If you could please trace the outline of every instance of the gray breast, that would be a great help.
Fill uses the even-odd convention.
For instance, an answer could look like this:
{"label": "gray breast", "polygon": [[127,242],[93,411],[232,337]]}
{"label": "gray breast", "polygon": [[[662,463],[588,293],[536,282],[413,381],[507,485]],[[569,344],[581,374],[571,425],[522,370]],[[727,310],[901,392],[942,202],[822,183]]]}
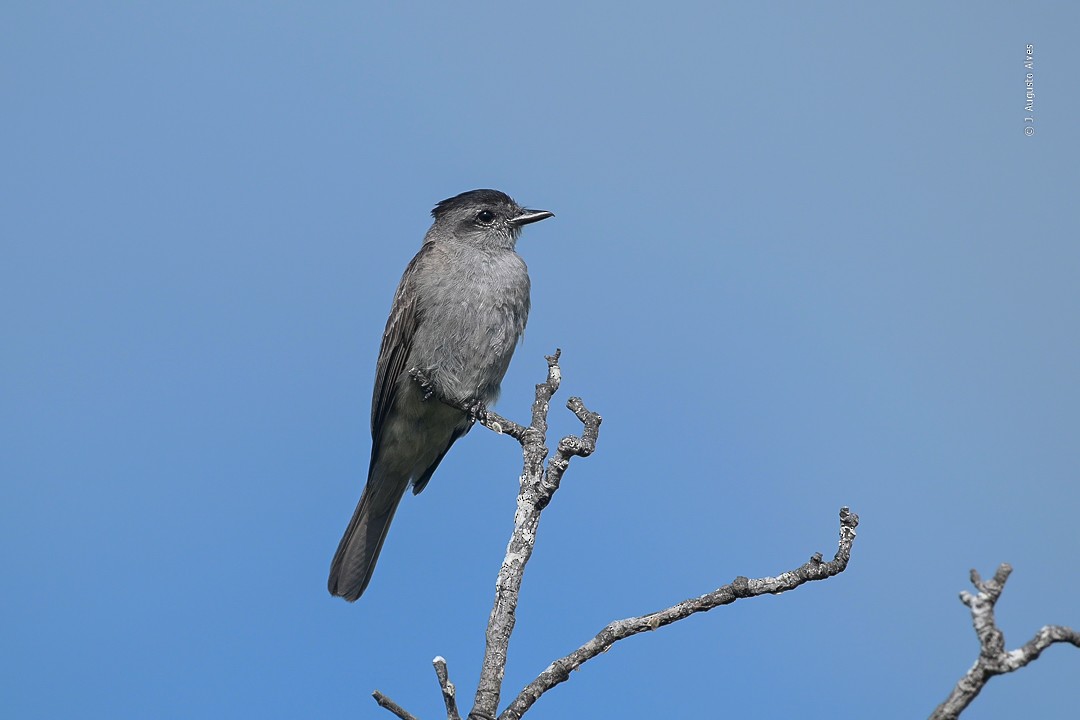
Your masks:
{"label": "gray breast", "polygon": [[529,279],[524,261],[513,250],[479,251],[472,247],[466,258],[452,251],[444,255],[439,282],[428,284],[429,291],[418,299],[423,328],[418,334],[413,351],[413,366],[427,368],[440,392],[458,399],[478,398],[490,403],[497,398],[501,381],[526,324],[529,308]]}

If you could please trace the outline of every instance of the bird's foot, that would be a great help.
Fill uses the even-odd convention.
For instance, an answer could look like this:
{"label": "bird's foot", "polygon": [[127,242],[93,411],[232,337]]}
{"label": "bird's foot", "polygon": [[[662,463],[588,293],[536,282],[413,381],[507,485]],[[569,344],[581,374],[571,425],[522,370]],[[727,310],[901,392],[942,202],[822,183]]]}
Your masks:
{"label": "bird's foot", "polygon": [[485,404],[482,400],[476,399],[470,401],[466,401],[465,405],[470,420],[474,422],[483,422],[488,412]]}
{"label": "bird's foot", "polygon": [[434,386],[423,371],[418,368],[414,368],[409,371],[410,377],[419,384],[422,394],[422,400],[427,402],[434,394]]}

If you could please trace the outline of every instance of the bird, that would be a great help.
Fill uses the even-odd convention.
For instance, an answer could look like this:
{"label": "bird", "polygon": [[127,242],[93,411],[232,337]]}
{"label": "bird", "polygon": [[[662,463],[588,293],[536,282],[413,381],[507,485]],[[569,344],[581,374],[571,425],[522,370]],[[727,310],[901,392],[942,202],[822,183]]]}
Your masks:
{"label": "bird", "polygon": [[530,280],[525,262],[515,251],[523,226],[554,216],[550,211],[524,208],[502,191],[478,188],[439,202],[431,212],[434,221],[400,280],[382,339],[376,368],[371,415],[372,449],[366,485],[332,561],[328,582],[329,593],[353,603],[367,588],[396,510],[410,483],[414,494],[422,492],[453,443],[468,432],[477,418],[498,398],[501,382],[526,325],[530,307]]}

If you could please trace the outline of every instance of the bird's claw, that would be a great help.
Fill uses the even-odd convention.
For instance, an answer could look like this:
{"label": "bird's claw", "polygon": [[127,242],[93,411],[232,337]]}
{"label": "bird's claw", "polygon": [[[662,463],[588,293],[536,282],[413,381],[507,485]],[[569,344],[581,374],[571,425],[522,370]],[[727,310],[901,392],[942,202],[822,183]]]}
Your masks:
{"label": "bird's claw", "polygon": [[468,414],[471,421],[476,422],[483,422],[483,421],[487,414],[486,404],[482,400],[477,400],[468,406]]}
{"label": "bird's claw", "polygon": [[[483,421],[487,414],[486,404],[480,399],[466,399],[460,402],[454,402],[447,399],[443,400],[448,404],[465,410],[471,422]],[[426,401],[435,396],[435,387],[424,371],[419,368],[413,368],[408,371],[410,376],[418,385],[422,394],[422,401]]]}
{"label": "bird's claw", "polygon": [[410,377],[419,385],[422,395],[422,401],[428,401],[434,394],[434,387],[423,371],[418,368],[414,368],[409,371]]}

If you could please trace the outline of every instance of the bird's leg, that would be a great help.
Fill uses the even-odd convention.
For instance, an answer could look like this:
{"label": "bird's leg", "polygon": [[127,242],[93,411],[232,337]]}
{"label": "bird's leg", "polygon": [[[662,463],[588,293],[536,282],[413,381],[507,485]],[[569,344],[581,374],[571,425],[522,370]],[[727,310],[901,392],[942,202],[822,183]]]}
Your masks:
{"label": "bird's leg", "polygon": [[445,396],[437,391],[434,384],[428,377],[424,371],[419,368],[413,368],[409,370],[410,377],[417,383],[421,390],[422,400],[426,401],[434,397],[446,404],[464,411],[468,415],[470,422],[482,421],[487,413],[486,403],[478,397],[459,399]]}
{"label": "bird's leg", "polygon": [[409,372],[410,377],[418,383],[422,393],[422,400],[427,402],[435,393],[435,389],[433,384],[422,370],[418,368],[412,368]]}

